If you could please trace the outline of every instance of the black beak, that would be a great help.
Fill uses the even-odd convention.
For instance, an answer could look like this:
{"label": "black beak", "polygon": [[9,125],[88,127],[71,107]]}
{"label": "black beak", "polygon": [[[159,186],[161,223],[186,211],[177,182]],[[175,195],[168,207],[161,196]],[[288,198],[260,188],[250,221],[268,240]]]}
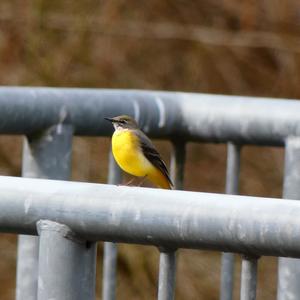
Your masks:
{"label": "black beak", "polygon": [[104,119],[108,121],[112,122],[116,121],[112,118],[108,118],[104,117]]}

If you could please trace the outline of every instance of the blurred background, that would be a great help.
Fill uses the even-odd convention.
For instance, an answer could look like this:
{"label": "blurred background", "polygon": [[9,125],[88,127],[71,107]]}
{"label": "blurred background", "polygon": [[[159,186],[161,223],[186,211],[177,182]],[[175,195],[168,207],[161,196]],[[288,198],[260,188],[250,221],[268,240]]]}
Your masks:
{"label": "blurred background", "polygon": [[[300,98],[299,76],[300,72],[300,3],[296,0],[243,0],[206,0],[198,1],[168,0],[129,1],[121,0],[108,1],[34,0],[0,0],[0,85],[9,85],[149,89],[241,95]],[[117,299],[155,299],[158,267],[158,252],[155,248],[130,245],[120,245]],[[219,288],[220,254],[202,251],[181,250],[179,254],[176,295],[176,299],[218,299]],[[242,150],[241,183],[241,194],[274,197],[281,197],[282,175],[284,155],[282,149],[250,146]],[[185,189],[209,192],[223,192],[225,183],[226,149],[225,145],[189,144],[187,151],[186,178]],[[109,138],[74,138],[72,180],[106,182]],[[16,237],[12,235],[0,235],[0,300],[14,300],[15,274]],[[22,137],[0,136],[0,174],[19,176],[21,167]],[[261,258],[259,266],[258,299],[276,299],[276,258]],[[99,258],[97,287],[98,299],[100,299],[102,246],[100,244],[98,254]],[[157,146],[167,162],[170,148],[168,142],[156,142]],[[237,257],[236,271],[235,300],[239,293],[239,258]]]}

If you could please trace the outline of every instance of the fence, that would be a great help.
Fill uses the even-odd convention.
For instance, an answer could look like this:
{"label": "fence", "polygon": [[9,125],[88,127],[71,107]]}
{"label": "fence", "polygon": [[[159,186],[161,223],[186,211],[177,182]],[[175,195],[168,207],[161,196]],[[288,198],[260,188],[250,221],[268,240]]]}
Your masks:
{"label": "fence", "polygon": [[[155,245],[161,250],[160,261],[158,299],[174,299],[176,249],[181,248],[207,249],[224,251],[222,262],[221,299],[232,299],[233,252],[242,254],[241,299],[255,299],[257,262],[260,255],[281,256],[279,266],[278,299],[296,299],[300,296],[299,278],[300,258],[299,227],[300,202],[289,200],[282,201],[261,198],[122,187],[84,183],[35,179],[39,178],[65,180],[69,178],[72,135],[106,136],[111,134],[111,126],[103,120],[103,116],[112,116],[124,113],[135,116],[146,133],[153,137],[169,139],[174,145],[171,157],[171,174],[177,189],[182,189],[186,142],[203,141],[228,143],[228,158],[226,191],[229,195],[238,193],[240,147],[245,144],[286,146],[284,189],[284,198],[297,199],[300,195],[300,174],[297,167],[300,162],[300,118],[299,114],[300,104],[296,101],[181,93],[109,90],[38,88],[0,88],[0,134],[26,134],[23,155],[23,176],[31,179],[0,177],[0,231],[22,234],[19,239],[17,278],[17,299],[94,299],[96,241],[106,241],[104,260],[103,299],[115,299],[116,260],[117,250],[115,242],[122,242]],[[119,183],[121,176],[120,171],[110,156],[109,183]],[[32,236],[39,234],[39,239]]]}

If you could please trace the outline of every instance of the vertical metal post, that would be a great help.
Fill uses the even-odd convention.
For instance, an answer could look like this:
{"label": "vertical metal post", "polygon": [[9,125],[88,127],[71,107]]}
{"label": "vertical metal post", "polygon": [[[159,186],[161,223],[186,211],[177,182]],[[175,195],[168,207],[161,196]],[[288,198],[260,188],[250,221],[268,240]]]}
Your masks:
{"label": "vertical metal post", "polygon": [[233,299],[234,279],[234,266],[235,258],[233,253],[228,253],[224,252],[223,254],[222,252],[221,265],[221,283],[220,296],[220,300],[231,300]]}
{"label": "vertical metal post", "polygon": [[238,194],[239,192],[239,185],[240,163],[240,156],[241,146],[229,142],[227,148],[227,160],[226,181],[226,188],[225,190],[227,194]]}
{"label": "vertical metal post", "polygon": [[184,142],[180,143],[180,142],[175,143],[174,141],[171,155],[170,166],[170,172],[171,178],[174,184],[174,189],[178,190],[182,190],[183,189],[184,177],[184,169],[186,153],[185,147],[185,143]]}
{"label": "vertical metal post", "polygon": [[160,249],[160,253],[159,274],[159,279],[158,296],[158,300],[169,300],[174,299],[175,291],[175,284],[176,262],[176,252],[171,250],[172,251],[163,250],[165,249]]}
{"label": "vertical metal post", "polygon": [[58,299],[71,300],[95,300],[95,294],[96,257],[96,242],[91,243],[83,240],[74,233],[68,226],[47,220],[42,220],[37,223],[37,228],[40,236],[39,251],[40,254],[39,259],[38,294],[38,300]]}
{"label": "vertical metal post", "polygon": [[[300,137],[293,136],[295,137],[290,137],[286,140],[285,149],[285,164],[284,177],[283,194],[283,198],[294,199],[300,200]],[[291,258],[279,258],[278,273],[277,300],[300,299],[300,260]]]}
{"label": "vertical metal post", "polygon": [[[240,149],[241,149],[240,145],[232,144],[234,143],[229,142],[227,146],[227,159],[226,182],[226,194],[239,194],[239,184],[240,162]],[[233,281],[234,273],[234,253],[222,253],[221,270],[221,281],[220,296],[220,300],[232,300],[233,296],[234,280]]]}
{"label": "vertical metal post", "polygon": [[[72,144],[73,129],[71,125],[59,124],[50,128],[45,132],[33,137],[25,138],[23,152],[23,157],[22,176],[26,177],[37,178],[62,179],[67,180],[70,175],[71,143]],[[36,300],[37,296],[38,249],[38,237],[20,235],[18,242],[17,277],[16,300]]]}
{"label": "vertical metal post", "polygon": [[256,298],[256,293],[257,271],[257,258],[255,257],[249,257],[243,256],[242,258],[242,262],[241,283],[241,292],[240,299],[243,300],[255,300]]}
{"label": "vertical metal post", "polygon": [[[158,295],[158,300],[170,300],[174,299],[175,293],[175,285],[176,263],[176,250],[164,248],[160,248],[159,278]],[[175,142],[177,143],[173,143],[173,149],[171,155],[170,168],[170,172],[171,178],[174,184],[174,189],[183,189],[184,172],[185,154],[185,143]]]}
{"label": "vertical metal post", "polygon": [[[103,269],[102,290],[102,300],[114,300],[116,297],[116,284],[117,262],[117,244],[110,242],[105,242],[104,245]],[[122,177],[122,172],[121,170],[115,161],[111,151],[110,150],[109,159],[109,163],[108,184],[117,184],[121,183]]]}

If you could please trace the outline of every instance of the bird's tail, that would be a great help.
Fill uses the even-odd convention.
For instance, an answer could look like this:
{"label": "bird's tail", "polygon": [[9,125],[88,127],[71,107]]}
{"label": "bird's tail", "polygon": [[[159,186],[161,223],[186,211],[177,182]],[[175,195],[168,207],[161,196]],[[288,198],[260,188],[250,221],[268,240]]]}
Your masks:
{"label": "bird's tail", "polygon": [[155,174],[148,175],[149,180],[157,186],[164,189],[172,189],[172,186],[168,178],[158,170],[155,170],[157,171],[153,173]]}

